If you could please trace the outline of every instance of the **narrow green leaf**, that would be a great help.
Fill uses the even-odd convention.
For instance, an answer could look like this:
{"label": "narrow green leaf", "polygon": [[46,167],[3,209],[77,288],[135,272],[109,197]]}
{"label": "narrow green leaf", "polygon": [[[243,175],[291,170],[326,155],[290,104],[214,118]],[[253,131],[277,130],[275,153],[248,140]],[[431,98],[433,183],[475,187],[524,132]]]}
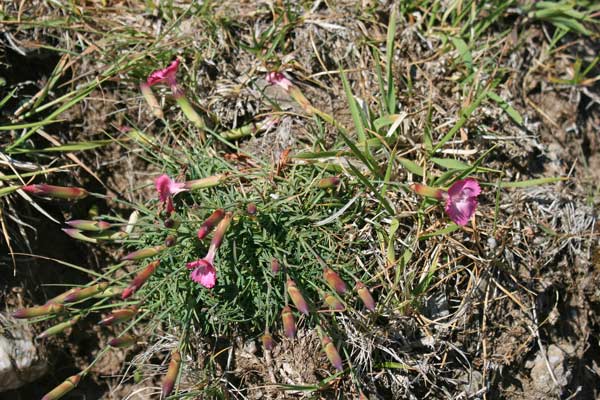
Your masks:
{"label": "narrow green leaf", "polygon": [[461,57],[466,66],[470,71],[474,68],[472,67],[473,61],[472,56],[469,48],[467,44],[461,38],[455,37],[451,37],[449,38]]}
{"label": "narrow green leaf", "polygon": [[451,224],[445,228],[426,234],[419,236],[419,240],[423,240],[431,237],[449,234],[459,229],[458,225],[454,223]]}
{"label": "narrow green leaf", "polygon": [[0,188],[0,197],[2,197],[11,193],[19,189],[21,187],[19,186],[8,186],[10,187]]}
{"label": "narrow green leaf", "polygon": [[445,159],[432,157],[430,160],[437,165],[438,165],[444,168],[452,170],[465,170],[471,168],[471,166],[459,160],[453,159]]}
{"label": "narrow green leaf", "polygon": [[398,160],[401,165],[410,172],[414,174],[419,176],[423,176],[424,175],[423,168],[414,162],[408,159],[402,157],[398,157]]}
{"label": "narrow green leaf", "polygon": [[522,125],[523,123],[523,118],[518,111],[513,108],[510,104],[501,97],[492,91],[488,91],[487,96],[498,104],[502,110],[506,112],[517,124]]}
{"label": "narrow green leaf", "polygon": [[567,177],[549,177],[545,178],[540,178],[521,181],[511,182],[500,182],[500,188],[521,188],[526,187],[537,186],[551,183],[555,183],[560,181],[564,181],[568,179]]}

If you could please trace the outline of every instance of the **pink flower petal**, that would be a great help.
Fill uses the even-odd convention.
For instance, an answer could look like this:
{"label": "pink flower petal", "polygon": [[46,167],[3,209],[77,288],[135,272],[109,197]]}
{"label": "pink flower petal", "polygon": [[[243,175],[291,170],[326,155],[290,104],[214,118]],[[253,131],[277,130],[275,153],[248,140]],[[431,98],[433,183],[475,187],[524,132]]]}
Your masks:
{"label": "pink flower petal", "polygon": [[475,212],[478,203],[477,196],[481,193],[481,189],[477,181],[471,177],[466,179],[457,181],[449,188],[445,206],[445,211],[454,222],[462,226],[467,224],[469,220]]}
{"label": "pink flower petal", "polygon": [[267,73],[266,79],[268,83],[272,85],[274,84],[278,85],[284,89],[286,91],[288,91],[292,85],[291,81],[284,76],[281,72],[272,71]]}
{"label": "pink flower petal", "polygon": [[147,79],[147,84],[150,86],[161,83],[166,83],[170,86],[176,86],[176,74],[178,67],[180,63],[179,59],[175,59],[169,66],[163,69],[157,70],[151,73]]}
{"label": "pink flower petal", "polygon": [[184,187],[186,183],[180,183],[173,181],[168,175],[164,174],[155,179],[155,183],[159,196],[160,201],[164,202],[168,200],[168,198],[186,190]]}
{"label": "pink flower petal", "polygon": [[[205,260],[203,259],[195,262],[198,266],[191,272],[190,277],[193,281],[199,283],[203,286],[210,289],[214,287],[216,283],[216,271],[213,265]],[[194,263],[188,263],[187,265],[188,269],[190,265]]]}

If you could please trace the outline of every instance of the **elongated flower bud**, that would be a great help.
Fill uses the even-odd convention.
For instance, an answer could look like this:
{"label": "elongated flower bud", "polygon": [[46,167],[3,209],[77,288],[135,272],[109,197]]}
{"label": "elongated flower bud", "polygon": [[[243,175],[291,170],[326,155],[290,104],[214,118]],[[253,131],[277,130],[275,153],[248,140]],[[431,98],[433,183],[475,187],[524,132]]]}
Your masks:
{"label": "elongated flower bud", "polygon": [[74,187],[68,187],[56,186],[44,184],[33,184],[22,187],[23,190],[29,193],[34,195],[43,196],[61,199],[80,199],[85,198],[89,194],[88,191],[82,188]]}
{"label": "elongated flower bud", "polygon": [[282,310],[281,314],[282,318],[284,333],[288,338],[294,338],[296,335],[296,328],[294,316],[292,311],[290,307],[286,305]]}
{"label": "elongated flower bud", "polygon": [[137,223],[140,214],[138,210],[136,210],[131,213],[129,217],[128,222],[124,230],[128,235],[132,233],[134,228]]}
{"label": "elongated flower bud", "polygon": [[339,178],[335,176],[330,176],[332,177],[328,177],[320,179],[317,183],[317,187],[323,189],[334,188],[338,186],[340,182]]}
{"label": "elongated flower bud", "polygon": [[115,348],[124,348],[132,346],[136,342],[136,338],[134,336],[127,334],[126,334],[119,337],[109,340],[108,345]]}
{"label": "elongated flower bud", "polygon": [[326,267],[323,271],[323,276],[327,283],[331,287],[341,294],[345,293],[347,290],[346,284],[344,282],[336,272],[331,269]]}
{"label": "elongated flower bud", "polygon": [[64,303],[65,299],[72,294],[75,293],[81,289],[79,288],[72,288],[67,291],[62,293],[55,297],[47,301],[46,304],[54,303],[56,304],[60,304]]}
{"label": "elongated flower bud", "polygon": [[126,299],[136,292],[147,280],[154,272],[159,265],[161,261],[157,260],[150,263],[140,272],[136,276],[128,287],[123,292],[121,296],[122,299]]}
{"label": "elongated flower bud", "polygon": [[298,310],[306,315],[310,314],[309,313],[309,308],[307,303],[302,295],[301,291],[297,287],[295,283],[292,279],[288,279],[286,284],[288,293],[292,301]]}
{"label": "elongated flower bud", "polygon": [[165,245],[160,245],[151,247],[138,250],[130,253],[123,257],[123,260],[139,260],[145,258],[151,257],[156,255],[165,249]]}
{"label": "elongated flower bud", "polygon": [[327,357],[336,370],[341,371],[343,370],[343,365],[342,360],[337,349],[328,336],[324,336],[322,339],[322,345]]}
{"label": "elongated flower bud", "polygon": [[363,283],[359,282],[357,282],[355,287],[357,291],[360,298],[368,310],[373,311],[375,310],[375,302],[369,290]]}
{"label": "elongated flower bud", "polygon": [[91,243],[98,243],[97,239],[93,238],[83,235],[79,229],[65,228],[61,230],[66,233],[69,236],[75,239]]}
{"label": "elongated flower bud", "polygon": [[111,228],[111,224],[105,221],[81,220],[73,220],[69,221],[64,222],[73,228],[85,231],[102,231]]}
{"label": "elongated flower bud", "polygon": [[124,289],[119,287],[110,287],[101,292],[94,296],[96,298],[106,298],[117,297],[121,295],[123,293]]}
{"label": "elongated flower bud", "polygon": [[344,311],[345,308],[343,304],[338,298],[333,295],[329,294],[325,294],[325,301],[326,303],[332,311]]}
{"label": "elongated flower bud", "polygon": [[274,258],[271,261],[271,271],[273,274],[277,274],[280,269],[280,264],[278,260]]}
{"label": "elongated flower bud", "polygon": [[137,307],[129,307],[131,308],[117,309],[113,310],[110,315],[105,318],[98,323],[101,325],[112,325],[117,323],[126,321],[130,319],[135,316],[138,311]]}
{"label": "elongated flower bud", "polygon": [[269,331],[265,331],[265,332],[261,337],[262,344],[264,349],[270,351],[273,349],[274,343],[273,338]]}
{"label": "elongated flower bud", "polygon": [[227,212],[223,218],[219,223],[215,231],[215,233],[211,241],[209,248],[209,253],[211,250],[215,253],[222,243],[223,239],[228,228],[232,220],[233,216],[231,212]]}
{"label": "elongated flower bud", "polygon": [[421,196],[430,197],[440,200],[443,198],[445,192],[441,189],[427,186],[419,183],[415,183],[410,186],[411,190],[412,190],[416,193]]}
{"label": "elongated flower bud", "polygon": [[226,174],[219,174],[195,180],[187,181],[184,184],[184,188],[189,190],[193,190],[213,187],[217,186],[225,180],[227,176]]}
{"label": "elongated flower bud", "polygon": [[171,358],[167,372],[163,380],[162,387],[161,395],[163,399],[170,395],[174,388],[181,364],[181,356],[179,350],[174,350],[172,353]]}
{"label": "elongated flower bud", "polygon": [[41,339],[61,333],[74,325],[80,320],[81,316],[77,316],[69,320],[58,324],[57,324],[47,329],[43,332],[37,336],[37,339]]}
{"label": "elongated flower bud", "polygon": [[81,379],[81,375],[77,374],[70,377],[60,384],[47,394],[43,396],[41,400],[58,400],[78,386]]}
{"label": "elongated flower bud", "polygon": [[64,309],[64,305],[52,303],[49,303],[44,305],[21,309],[16,311],[11,315],[15,318],[32,318],[47,315],[61,313]]}
{"label": "elongated flower bud", "polygon": [[108,283],[103,282],[84,288],[77,288],[79,289],[70,294],[65,297],[64,302],[73,302],[82,300],[96,295],[104,291],[108,287]]}
{"label": "elongated flower bud", "polygon": [[217,209],[203,222],[197,233],[198,239],[203,240],[223,218],[226,212],[222,209]]}

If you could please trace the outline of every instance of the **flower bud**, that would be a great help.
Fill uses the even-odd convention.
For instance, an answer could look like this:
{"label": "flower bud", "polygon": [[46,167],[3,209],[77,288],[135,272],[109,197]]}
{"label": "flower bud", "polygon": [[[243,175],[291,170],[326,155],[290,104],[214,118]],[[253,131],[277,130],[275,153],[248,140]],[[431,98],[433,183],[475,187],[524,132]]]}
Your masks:
{"label": "flower bud", "polygon": [[288,279],[286,284],[288,293],[292,301],[298,310],[306,315],[310,314],[309,313],[309,308],[307,303],[302,295],[301,291],[297,287],[295,283],[292,279]]}
{"label": "flower bud", "polygon": [[85,189],[76,187],[68,187],[56,186],[44,184],[34,184],[21,187],[26,192],[35,195],[61,199],[81,199],[86,197],[89,193]]}
{"label": "flower bud", "polygon": [[265,331],[265,332],[261,337],[262,344],[264,349],[270,351],[273,349],[274,344],[272,335],[267,331]]}
{"label": "flower bud", "polygon": [[102,231],[110,228],[111,224],[105,221],[80,220],[72,220],[70,221],[66,221],[65,223],[70,226],[76,229],[87,231]]}
{"label": "flower bud", "polygon": [[128,308],[120,309],[116,309],[111,312],[110,315],[105,318],[98,323],[101,325],[112,325],[117,323],[126,321],[130,319],[135,316],[138,310],[135,306]]}
{"label": "flower bud", "polygon": [[344,311],[345,309],[344,305],[343,304],[338,298],[331,294],[326,294],[325,297],[325,301],[326,303],[332,311]]}
{"label": "flower bud", "polygon": [[173,247],[177,242],[177,237],[174,235],[168,235],[165,240],[164,245],[167,247]]}
{"label": "flower bud", "polygon": [[123,293],[124,289],[119,287],[110,287],[108,288],[102,292],[101,292],[94,296],[96,298],[108,298],[120,296]]}
{"label": "flower bud", "polygon": [[94,296],[104,291],[108,287],[108,283],[104,282],[100,283],[84,288],[76,288],[78,289],[68,295],[64,298],[64,302],[73,302],[83,300],[90,297]]}
{"label": "flower bud", "polygon": [[271,271],[273,274],[277,274],[280,269],[280,264],[278,260],[274,258],[271,261]]}
{"label": "flower bud", "polygon": [[15,318],[31,318],[53,314],[61,313],[64,309],[64,305],[52,303],[49,303],[44,305],[21,309],[16,311],[11,315]]}
{"label": "flower bud", "polygon": [[359,282],[357,282],[355,287],[357,291],[360,298],[368,310],[373,311],[375,310],[375,302],[369,290],[363,283]]}
{"label": "flower bud", "polygon": [[444,194],[444,191],[438,188],[434,188],[422,184],[417,183],[410,185],[411,190],[412,190],[419,195],[429,197],[435,198],[441,200]]}
{"label": "flower bud", "polygon": [[247,214],[251,216],[255,216],[257,212],[257,207],[255,203],[249,203],[246,208]]}
{"label": "flower bud", "polygon": [[204,221],[198,231],[197,235],[199,240],[203,240],[218,223],[222,220],[225,215],[225,211],[222,209],[217,209]]}
{"label": "flower bud", "polygon": [[167,372],[163,380],[161,394],[162,392],[161,398],[165,398],[169,396],[173,390],[179,371],[181,363],[181,356],[179,350],[175,349],[172,353],[171,358]]}
{"label": "flower bud", "polygon": [[79,288],[72,288],[67,291],[62,293],[55,297],[47,301],[46,304],[54,303],[58,304],[62,304],[68,296],[79,291],[81,289]]}
{"label": "flower bud", "polygon": [[61,230],[66,233],[69,236],[75,239],[91,243],[98,243],[97,239],[93,238],[83,235],[79,229],[65,228]]}
{"label": "flower bud", "polygon": [[82,376],[78,374],[70,377],[56,387],[51,391],[44,395],[41,400],[57,400],[61,398],[66,394],[75,388],[79,383]]}
{"label": "flower bud", "polygon": [[232,220],[233,216],[231,212],[227,212],[219,223],[215,231],[215,233],[211,241],[210,248],[216,251],[221,245],[226,232]]}
{"label": "flower bud", "polygon": [[327,357],[336,370],[341,371],[343,370],[343,365],[342,360],[337,349],[328,336],[324,336],[322,339],[322,345]]}
{"label": "flower bud", "polygon": [[216,174],[218,175],[210,176],[205,178],[184,182],[184,188],[189,190],[193,190],[213,187],[218,185],[223,182],[227,178],[226,174]]}
{"label": "flower bud", "polygon": [[126,334],[119,337],[109,340],[108,345],[115,348],[124,348],[129,347],[135,344],[136,340],[137,339],[133,336],[128,334]]}
{"label": "flower bud", "polygon": [[337,292],[341,294],[346,293],[347,289],[346,285],[337,273],[331,269],[326,267],[323,271],[323,276],[326,281],[330,287],[334,288]]}
{"label": "flower bud", "polygon": [[57,324],[47,329],[36,337],[38,339],[46,338],[46,337],[55,335],[61,333],[68,328],[69,328],[76,324],[80,320],[81,316],[77,316],[69,320],[58,324]]}
{"label": "flower bud", "polygon": [[330,176],[332,177],[328,177],[320,179],[317,183],[317,187],[323,189],[325,189],[334,188],[338,186],[340,182],[340,178],[339,178],[335,176]]}
{"label": "flower bud", "polygon": [[156,255],[165,249],[165,245],[160,245],[151,247],[138,250],[130,253],[123,257],[123,260],[139,260],[145,258],[151,257]]}
{"label": "flower bud", "polygon": [[178,218],[170,217],[164,221],[164,226],[167,228],[172,229],[176,229],[180,226],[181,222]]}
{"label": "flower bud", "polygon": [[130,214],[127,225],[125,227],[125,233],[129,235],[130,234],[132,233],[134,228],[138,221],[139,217],[140,214],[138,210],[135,210]]}
{"label": "flower bud", "polygon": [[136,276],[128,287],[123,292],[121,296],[122,300],[126,299],[136,292],[143,285],[156,269],[159,265],[161,261],[157,260],[150,263],[140,272]]}
{"label": "flower bud", "polygon": [[281,314],[282,318],[284,333],[288,338],[294,338],[296,335],[296,329],[295,320],[292,311],[290,307],[286,305],[282,310]]}

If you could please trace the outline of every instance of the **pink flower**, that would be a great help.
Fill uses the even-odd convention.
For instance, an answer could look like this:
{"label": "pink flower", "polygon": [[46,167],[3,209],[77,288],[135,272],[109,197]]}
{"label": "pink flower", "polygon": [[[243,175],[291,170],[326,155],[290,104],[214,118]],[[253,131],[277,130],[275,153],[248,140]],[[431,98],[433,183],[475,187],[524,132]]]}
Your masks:
{"label": "pink flower", "polygon": [[291,81],[284,76],[281,72],[272,71],[267,73],[266,79],[268,83],[272,85],[274,84],[278,85],[284,89],[285,91],[289,91],[289,90],[292,85]]}
{"label": "pink flower", "polygon": [[178,67],[180,63],[180,59],[175,59],[169,66],[163,69],[157,70],[153,72],[148,76],[147,80],[147,84],[150,86],[161,83],[165,83],[172,87],[177,85],[176,79],[176,75]]}
{"label": "pink flower", "polygon": [[[210,289],[214,287],[216,283],[216,270],[213,265],[212,258],[211,260],[207,254],[207,257],[203,259],[197,260],[186,264],[187,268],[192,270],[190,277],[193,281],[199,283],[203,286]],[[214,260],[214,255],[212,257]]]}
{"label": "pink flower", "polygon": [[457,181],[449,188],[447,193],[443,193],[442,196],[445,200],[445,211],[454,222],[461,226],[466,225],[471,217],[475,212],[478,203],[477,198],[481,191],[481,189],[477,181],[472,178],[462,179]]}
{"label": "pink flower", "polygon": [[214,259],[217,251],[221,244],[227,229],[232,219],[232,213],[227,212],[220,222],[211,241],[208,252],[204,258],[186,264],[187,269],[192,270],[189,277],[194,281],[209,289],[214,287],[216,283],[216,270],[214,267]]}
{"label": "pink flower", "polygon": [[155,183],[159,196],[159,200],[164,203],[166,203],[166,209],[169,214],[174,211],[172,200],[172,196],[188,189],[184,189],[185,183],[180,183],[173,181],[168,175],[164,174],[155,179]]}

